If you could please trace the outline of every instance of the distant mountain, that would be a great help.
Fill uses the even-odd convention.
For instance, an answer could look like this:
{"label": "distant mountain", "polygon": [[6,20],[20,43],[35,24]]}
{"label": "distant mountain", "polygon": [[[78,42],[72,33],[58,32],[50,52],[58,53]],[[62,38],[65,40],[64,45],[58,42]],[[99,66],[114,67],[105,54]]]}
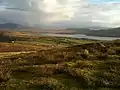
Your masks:
{"label": "distant mountain", "polygon": [[18,24],[10,23],[3,23],[5,24],[0,24],[0,30],[1,28],[4,29],[2,28],[9,29],[13,29],[18,28],[22,28],[22,26]]}

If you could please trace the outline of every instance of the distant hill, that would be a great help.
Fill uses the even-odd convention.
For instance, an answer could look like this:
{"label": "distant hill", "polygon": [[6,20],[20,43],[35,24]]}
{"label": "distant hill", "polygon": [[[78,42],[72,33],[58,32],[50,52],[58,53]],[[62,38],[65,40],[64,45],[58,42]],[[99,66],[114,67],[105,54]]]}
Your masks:
{"label": "distant hill", "polygon": [[104,36],[111,37],[120,37],[120,26],[119,28],[115,28],[107,29],[97,30],[93,30],[86,34],[86,35],[95,36],[101,36],[106,37]]}
{"label": "distant hill", "polygon": [[5,24],[0,24],[0,29],[4,29],[2,28],[9,29],[13,29],[18,28],[22,28],[22,26],[18,24],[10,23],[3,23]]}
{"label": "distant hill", "polygon": [[118,28],[113,28],[105,29],[93,30],[85,28],[69,28],[66,30],[71,30],[75,32],[72,34],[83,34],[91,36],[95,36],[108,37],[120,37],[120,27]]}
{"label": "distant hill", "polygon": [[86,34],[90,32],[90,29],[88,28],[67,28],[67,30],[71,30],[74,31],[75,34]]}

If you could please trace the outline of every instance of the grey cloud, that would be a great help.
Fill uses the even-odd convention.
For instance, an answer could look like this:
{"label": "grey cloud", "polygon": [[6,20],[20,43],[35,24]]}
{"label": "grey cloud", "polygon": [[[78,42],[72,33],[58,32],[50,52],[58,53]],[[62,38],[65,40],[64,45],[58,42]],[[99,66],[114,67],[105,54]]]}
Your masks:
{"label": "grey cloud", "polygon": [[24,11],[28,11],[28,10],[17,8],[5,8],[9,10],[13,10]]}
{"label": "grey cloud", "polygon": [[[9,8],[19,8],[19,9],[25,9],[25,10],[36,10],[37,8],[36,6],[39,6],[37,5],[37,2],[35,3],[35,2],[33,2],[34,0],[4,0],[4,2],[7,5],[7,7],[9,7]],[[36,0],[35,1],[36,1]],[[38,1],[38,0],[37,0]]]}
{"label": "grey cloud", "polygon": [[40,25],[55,27],[66,27],[70,26],[75,27],[111,27],[120,26],[120,3],[109,3],[93,4],[88,2],[88,0],[48,0],[0,0],[0,2],[3,6],[0,5],[3,8],[1,9],[0,10],[0,21],[3,22],[12,22],[22,24],[33,25],[31,26],[42,24]]}

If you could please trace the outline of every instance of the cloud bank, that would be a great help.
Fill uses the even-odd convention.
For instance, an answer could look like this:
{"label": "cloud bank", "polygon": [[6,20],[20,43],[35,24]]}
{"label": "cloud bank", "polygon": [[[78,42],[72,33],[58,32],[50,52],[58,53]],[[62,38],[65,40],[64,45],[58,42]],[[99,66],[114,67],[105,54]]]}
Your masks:
{"label": "cloud bank", "polygon": [[[0,23],[10,22],[15,23],[22,24],[20,25],[36,26],[55,27],[119,27],[120,25],[120,4],[118,1],[114,0],[91,0],[0,0]],[[107,2],[102,2],[105,1]]]}

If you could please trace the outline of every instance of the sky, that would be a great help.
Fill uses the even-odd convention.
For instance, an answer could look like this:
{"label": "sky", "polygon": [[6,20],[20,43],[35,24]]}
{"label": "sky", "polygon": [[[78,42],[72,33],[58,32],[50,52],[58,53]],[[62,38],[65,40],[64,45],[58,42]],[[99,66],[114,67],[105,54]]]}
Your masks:
{"label": "sky", "polygon": [[0,0],[0,23],[7,23],[5,22],[11,23],[15,23],[26,26],[30,26],[47,27],[70,27],[76,28],[74,27],[80,28],[84,28],[89,27],[87,28],[98,27],[120,27],[120,0]]}

